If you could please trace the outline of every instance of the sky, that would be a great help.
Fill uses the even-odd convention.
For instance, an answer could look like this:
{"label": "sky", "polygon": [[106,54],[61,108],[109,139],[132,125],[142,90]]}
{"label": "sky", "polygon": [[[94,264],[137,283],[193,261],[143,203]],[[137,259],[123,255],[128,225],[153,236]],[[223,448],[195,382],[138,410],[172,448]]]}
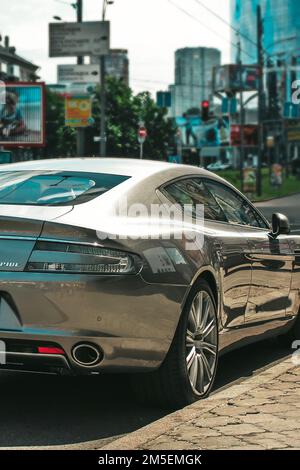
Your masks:
{"label": "sky", "polygon": [[[114,5],[109,6],[107,17],[111,22],[111,48],[128,48],[130,63],[130,83],[135,92],[148,90],[152,93],[161,89],[166,89],[174,80],[174,53],[177,48],[204,46],[220,48],[222,55],[222,62],[227,64],[230,60],[230,28],[198,4],[196,0],[137,0],[115,0]],[[74,21],[76,13],[71,6],[72,0],[0,0],[0,33],[3,37],[9,34],[11,45],[15,46],[19,55],[39,65],[41,69],[39,73],[42,79],[48,83],[56,83],[56,70],[57,64],[75,63],[75,58],[55,59],[48,57],[48,23],[52,21],[54,15],[60,16],[64,21]],[[102,0],[83,0],[84,6],[84,20],[93,21],[101,19]],[[229,0],[203,0],[201,1],[229,22]],[[179,9],[184,9],[186,13]]]}

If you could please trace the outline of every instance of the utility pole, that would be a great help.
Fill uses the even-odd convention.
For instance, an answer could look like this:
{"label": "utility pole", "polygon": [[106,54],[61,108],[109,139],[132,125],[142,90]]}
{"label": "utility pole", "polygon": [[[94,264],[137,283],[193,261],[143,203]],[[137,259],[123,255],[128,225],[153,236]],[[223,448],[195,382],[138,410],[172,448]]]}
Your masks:
{"label": "utility pole", "polygon": [[[77,4],[76,8],[77,14],[77,22],[80,23],[83,21],[83,0],[77,0]],[[84,63],[84,59],[82,56],[78,56],[77,59],[77,63],[78,65],[82,65]]]}
{"label": "utility pole", "polygon": [[[244,136],[245,116],[243,90],[242,92],[242,88],[239,95],[240,101],[240,172],[241,188],[242,193],[244,189],[244,160],[245,162]],[[241,85],[242,83],[242,67],[241,44],[240,35],[238,32],[237,55],[237,61],[239,68],[239,79]]]}
{"label": "utility pole", "polygon": [[[100,156],[105,158],[106,154],[106,137],[107,139],[106,132],[106,88],[105,90],[106,83],[105,56],[101,54],[100,59],[100,105],[101,109],[100,122]],[[108,0],[103,0],[102,22],[104,22],[106,18],[106,11],[108,3]]]}
{"label": "utility pole", "polygon": [[105,158],[106,154],[106,94],[105,85],[106,79],[105,74],[106,76],[105,65],[105,56],[102,55],[100,58],[100,105],[101,109],[100,122],[100,156]]}
{"label": "utility pole", "polygon": [[257,59],[259,72],[258,87],[258,157],[257,180],[257,195],[260,196],[262,195],[262,163],[264,143],[264,130],[263,126],[264,114],[264,61],[262,41],[264,32],[262,16],[261,10],[261,6],[259,4],[257,7]]}
{"label": "utility pole", "polygon": [[[85,152],[85,129],[79,127],[77,130],[77,155],[80,156],[84,156]],[[77,0],[76,7],[77,18],[77,22],[80,23],[83,21],[83,0]],[[81,66],[84,62],[84,57],[78,55],[77,60],[77,64]]]}

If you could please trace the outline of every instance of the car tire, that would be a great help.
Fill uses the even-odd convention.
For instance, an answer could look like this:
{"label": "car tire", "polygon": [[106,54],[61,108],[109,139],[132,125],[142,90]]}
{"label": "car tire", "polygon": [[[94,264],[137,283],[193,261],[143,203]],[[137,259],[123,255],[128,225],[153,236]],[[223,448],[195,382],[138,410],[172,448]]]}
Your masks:
{"label": "car tire", "polygon": [[169,409],[178,409],[193,403],[208,396],[214,383],[217,368],[218,358],[218,322],[216,302],[208,283],[204,280],[199,280],[192,289],[189,295],[171,346],[166,358],[160,368],[154,372],[134,375],[131,380],[134,391],[138,398],[145,404],[149,404]]}

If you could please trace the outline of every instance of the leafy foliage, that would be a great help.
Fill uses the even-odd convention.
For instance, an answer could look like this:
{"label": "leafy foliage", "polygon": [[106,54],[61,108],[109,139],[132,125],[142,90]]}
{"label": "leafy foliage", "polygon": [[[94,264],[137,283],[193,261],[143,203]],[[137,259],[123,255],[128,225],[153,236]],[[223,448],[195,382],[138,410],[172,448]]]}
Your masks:
{"label": "leafy foliage", "polygon": [[[167,110],[159,108],[147,92],[134,95],[132,91],[123,81],[112,78],[108,78],[106,82],[107,144],[107,156],[120,156],[136,158],[139,156],[139,144],[137,138],[138,125],[142,120],[148,131],[148,136],[144,148],[145,158],[161,160],[166,158],[168,146],[173,143],[175,131],[171,120],[167,118]],[[47,127],[47,154],[58,155],[76,155],[76,129],[64,127],[64,99],[47,90],[47,109],[46,113]],[[95,125],[85,130],[86,150],[87,155],[99,155],[99,144],[94,143],[94,137],[99,135],[100,121],[100,88],[98,88],[93,98],[93,116],[95,120]]]}

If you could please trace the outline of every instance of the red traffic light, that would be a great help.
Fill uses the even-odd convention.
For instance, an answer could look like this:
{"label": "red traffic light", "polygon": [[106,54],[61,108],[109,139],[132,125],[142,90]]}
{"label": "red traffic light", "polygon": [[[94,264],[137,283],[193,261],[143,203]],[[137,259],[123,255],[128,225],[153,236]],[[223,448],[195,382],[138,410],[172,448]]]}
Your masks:
{"label": "red traffic light", "polygon": [[202,105],[201,114],[202,120],[203,122],[207,122],[209,120],[210,102],[208,100],[204,100],[203,102],[202,100]]}

